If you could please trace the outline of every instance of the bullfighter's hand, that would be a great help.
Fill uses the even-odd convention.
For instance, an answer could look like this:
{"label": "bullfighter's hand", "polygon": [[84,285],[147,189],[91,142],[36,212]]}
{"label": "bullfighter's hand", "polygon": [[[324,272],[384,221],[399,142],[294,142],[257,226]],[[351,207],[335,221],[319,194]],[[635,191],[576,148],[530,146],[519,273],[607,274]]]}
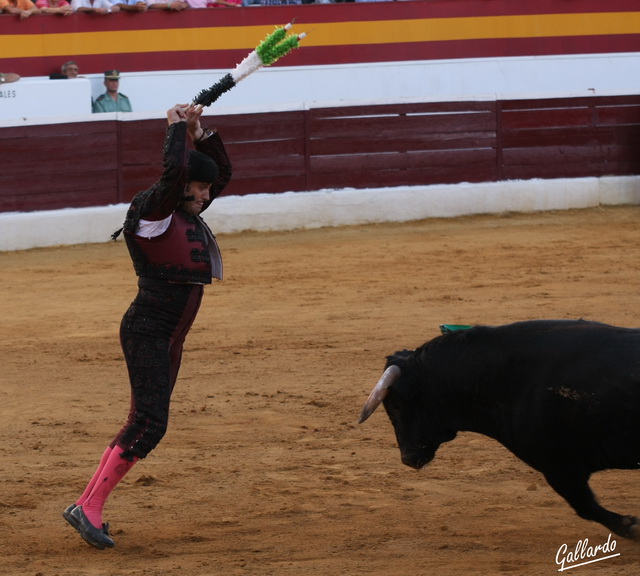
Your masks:
{"label": "bullfighter's hand", "polygon": [[185,109],[188,131],[191,138],[194,142],[198,141],[203,135],[203,130],[201,126],[200,119],[204,109],[202,105],[191,105]]}
{"label": "bullfighter's hand", "polygon": [[167,112],[167,117],[169,125],[182,121],[186,120],[187,116],[185,111],[188,105],[184,104],[177,104],[171,108]]}

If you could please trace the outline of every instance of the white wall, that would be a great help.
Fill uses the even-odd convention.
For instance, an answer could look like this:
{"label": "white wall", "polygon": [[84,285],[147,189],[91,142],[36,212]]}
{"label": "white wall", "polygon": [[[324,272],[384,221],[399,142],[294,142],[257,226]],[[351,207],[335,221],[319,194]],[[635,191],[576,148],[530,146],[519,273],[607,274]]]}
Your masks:
{"label": "white wall", "polygon": [[0,85],[0,126],[5,121],[16,121],[20,122],[30,119],[41,119],[50,117],[91,113],[91,81],[87,79],[61,80],[51,80],[40,77],[36,78],[22,78],[17,82]]}
{"label": "white wall", "polygon": [[[333,102],[342,105],[347,101],[424,99],[438,101],[486,98],[501,99],[537,96],[570,95],[635,94],[640,88],[632,70],[640,70],[640,53],[620,54],[444,60],[333,65],[329,66],[295,67],[278,66],[262,68],[219,99],[215,106],[236,106],[287,105],[298,106],[302,103]],[[131,99],[134,111],[165,111],[174,104],[191,101],[201,90],[217,82],[228,70],[148,72],[129,74],[122,70],[121,91]],[[95,76],[92,80],[93,98],[104,92],[103,79]]]}
{"label": "white wall", "polygon": [[[218,198],[205,214],[205,218],[215,233],[232,233],[248,230],[262,231],[349,225],[391,221],[396,222],[474,214],[509,212],[529,212],[593,207],[601,205],[640,204],[640,176],[518,181],[478,184],[468,183],[422,187],[385,188],[369,190],[344,189],[301,193],[265,194]],[[25,213],[0,213],[0,251],[27,249],[46,246],[102,242],[107,241],[113,231],[120,227],[128,206],[123,204],[114,206]]]}
{"label": "white wall", "polygon": [[[640,53],[615,54],[444,60],[296,67],[277,66],[261,69],[224,95],[209,109],[211,114],[224,113],[228,108],[251,109],[295,109],[329,103],[343,105],[350,100],[364,105],[375,101],[393,102],[504,99],[598,95],[637,94],[640,90],[634,71],[640,69]],[[41,78],[23,79],[16,83],[4,86],[1,90],[18,90],[21,96],[12,100],[0,98],[0,125],[14,125],[42,118],[86,113],[91,98],[95,98],[105,91],[102,75],[87,75],[85,80],[64,81]],[[175,104],[191,101],[199,92],[217,82],[229,70],[143,72],[129,73],[123,69],[120,90],[128,96],[137,115],[156,117]],[[77,93],[61,95],[57,91],[70,87]],[[87,95],[87,80],[90,84],[91,96]]]}

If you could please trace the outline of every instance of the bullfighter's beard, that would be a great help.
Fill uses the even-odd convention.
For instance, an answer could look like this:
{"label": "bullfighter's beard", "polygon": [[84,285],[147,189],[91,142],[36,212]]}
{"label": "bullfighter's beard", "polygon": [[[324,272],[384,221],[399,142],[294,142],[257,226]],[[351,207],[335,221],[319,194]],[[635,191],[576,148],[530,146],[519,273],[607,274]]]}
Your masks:
{"label": "bullfighter's beard", "polygon": [[299,41],[305,37],[305,33],[298,35],[287,35],[288,30],[293,26],[293,21],[283,27],[279,27],[269,35],[229,73],[209,88],[201,91],[193,100],[193,105],[209,106],[218,99],[221,95],[230,90],[242,80],[263,66],[268,66],[272,64],[295,48],[299,48]]}

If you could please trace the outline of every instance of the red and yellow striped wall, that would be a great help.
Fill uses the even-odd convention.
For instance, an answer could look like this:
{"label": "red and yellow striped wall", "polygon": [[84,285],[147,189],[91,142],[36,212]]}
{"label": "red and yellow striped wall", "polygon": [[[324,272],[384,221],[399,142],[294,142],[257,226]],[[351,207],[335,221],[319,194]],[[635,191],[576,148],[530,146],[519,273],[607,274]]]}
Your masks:
{"label": "red and yellow striped wall", "polygon": [[98,73],[111,67],[129,71],[227,69],[234,66],[262,39],[277,26],[296,18],[295,31],[309,33],[302,48],[275,65],[282,66],[326,65],[350,63],[470,58],[640,52],[640,3],[636,0],[445,0],[411,0],[391,2],[255,6],[238,9],[208,9],[171,13],[150,11],[146,13],[120,13],[102,16],[81,14],[64,17],[49,15],[34,16],[22,22],[12,15],[0,15],[0,72],[17,72],[24,76],[42,76],[58,70],[61,63],[69,59],[77,60],[83,74]]}

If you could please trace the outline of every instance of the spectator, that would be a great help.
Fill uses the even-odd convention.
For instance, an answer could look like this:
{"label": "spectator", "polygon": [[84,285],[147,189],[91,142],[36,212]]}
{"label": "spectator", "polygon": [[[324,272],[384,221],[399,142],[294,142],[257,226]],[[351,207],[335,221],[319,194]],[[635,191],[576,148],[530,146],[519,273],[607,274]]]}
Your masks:
{"label": "spectator", "polygon": [[124,0],[116,3],[121,11],[132,12],[145,12],[148,8],[147,4],[145,0]]}
{"label": "spectator", "polygon": [[162,0],[146,0],[149,9],[156,10],[181,11],[190,8],[186,1],[180,0],[168,0],[170,1]]}
{"label": "spectator", "polygon": [[[66,61],[61,67],[61,73],[54,73],[50,74],[49,79],[71,79],[78,78],[79,71],[79,67],[75,61]],[[45,2],[48,0],[38,0],[38,2]],[[58,0],[62,2],[67,0]]]}
{"label": "spectator", "polygon": [[[54,14],[66,16],[72,13],[72,9],[70,3],[66,0],[37,0],[36,5],[39,9],[41,14]],[[74,77],[77,77],[77,68],[76,73]]]}
{"label": "spectator", "polygon": [[242,0],[186,0],[190,8],[199,9],[203,8],[224,7],[242,7]]}
{"label": "spectator", "polygon": [[234,7],[238,8],[243,6],[243,0],[207,0],[206,7],[210,8],[225,7]]}
{"label": "spectator", "polygon": [[74,12],[81,13],[86,13],[107,14],[112,12],[116,12],[119,10],[119,6],[110,2],[107,0],[72,0],[71,5]]}
{"label": "spectator", "polygon": [[0,73],[0,86],[4,84],[12,83],[17,81],[20,80],[20,76],[18,74],[14,73]]}
{"label": "spectator", "polygon": [[33,14],[39,13],[40,10],[37,7],[31,0],[0,0],[0,13],[4,13],[18,15],[21,20],[28,18]]}
{"label": "spectator", "polygon": [[98,97],[93,104],[93,113],[118,112],[131,112],[132,108],[128,97],[119,92],[120,71],[116,70],[107,70],[104,75],[104,84],[106,88],[106,92]]}
{"label": "spectator", "polygon": [[[78,64],[74,61],[66,61],[61,67],[61,71],[66,77],[70,79],[77,78],[79,74],[79,68]],[[59,1],[63,2],[66,0],[61,0]]]}

